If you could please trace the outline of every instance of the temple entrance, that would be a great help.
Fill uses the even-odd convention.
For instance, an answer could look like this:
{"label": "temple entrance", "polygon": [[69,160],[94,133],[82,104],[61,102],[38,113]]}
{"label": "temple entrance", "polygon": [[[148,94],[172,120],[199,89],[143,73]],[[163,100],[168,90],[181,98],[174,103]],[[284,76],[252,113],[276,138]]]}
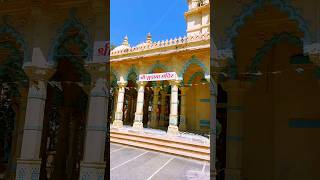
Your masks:
{"label": "temple entrance", "polygon": [[10,93],[10,88],[6,85],[1,83],[0,88],[0,124],[1,122],[0,129],[0,174],[4,177],[0,177],[1,178],[5,177],[3,176],[6,170],[7,170],[7,166],[9,162],[10,155],[11,155],[13,135],[14,126],[16,117],[16,113],[13,108],[13,103],[12,98],[9,93]]}
{"label": "temple entrance", "polygon": [[125,98],[123,109],[124,116],[123,117],[123,121],[124,125],[128,125],[132,126],[134,121],[136,108],[137,100],[137,90],[136,83],[137,75],[134,73],[129,74],[128,83],[125,89]]}
{"label": "temple entrance", "polygon": [[144,94],[144,98],[143,115],[143,124],[144,128],[149,127],[150,127],[151,119],[152,108],[153,98],[153,92],[152,83],[150,82],[148,82],[145,87]]}
{"label": "temple entrance", "polygon": [[161,129],[162,130],[167,131],[169,125],[170,107],[170,103],[171,91],[170,86],[168,81],[158,81],[160,82],[156,82],[157,86],[160,88],[158,106],[159,109],[157,118],[158,117],[159,119],[157,129]]}
{"label": "temple entrance", "polygon": [[0,179],[3,178],[5,179],[10,178],[12,171],[14,171],[16,158],[19,152],[20,145],[17,143],[19,127],[18,128],[19,121],[22,117],[22,113],[21,104],[26,96],[26,90],[28,86],[28,79],[22,68],[24,53],[22,47],[10,33],[4,33],[0,35]]}
{"label": "temple entrance", "polygon": [[[72,65],[67,60],[58,65],[58,70],[51,80],[52,81],[61,82],[61,87],[56,87],[50,84],[47,91],[48,93],[46,104],[44,127],[41,151],[42,161],[41,179],[77,179],[79,174],[80,160],[82,159],[86,120],[86,114],[88,97],[83,90],[76,82],[80,82],[70,77],[74,75],[75,71],[72,71]],[[69,70],[66,72],[64,68]]]}
{"label": "temple entrance", "polygon": [[47,88],[47,96],[41,147],[41,160],[42,158],[40,179],[61,180],[59,179],[72,180],[76,180],[79,178],[80,164],[83,154],[83,149],[85,134],[88,96],[81,87],[90,85],[90,76],[84,67],[84,60],[87,56],[84,49],[87,46],[83,35],[79,29],[71,27],[72,28],[66,30],[59,45],[55,49],[55,55],[54,60],[56,61],[57,65],[56,71],[49,81],[49,84]]}
{"label": "temple entrance", "polygon": [[210,129],[210,110],[209,112],[210,106],[210,87],[208,82],[205,77],[205,70],[197,63],[191,63],[187,68],[183,76],[184,81],[183,86],[179,89],[183,89],[184,93],[184,102],[182,103],[185,108],[184,112],[182,114],[185,119],[185,125],[183,126],[180,125],[179,127],[183,127],[186,131],[194,133],[201,135],[208,136]]}
{"label": "temple entrance", "polygon": [[[228,102],[232,108],[228,108],[227,149],[227,167],[226,176],[230,176],[235,169],[243,172],[242,179],[307,179],[319,177],[318,172],[310,167],[314,166],[309,163],[319,161],[318,153],[320,148],[314,143],[319,135],[308,122],[317,122],[319,115],[316,105],[319,100],[319,85],[315,76],[316,66],[310,62],[308,57],[304,56],[304,45],[302,39],[304,35],[298,23],[290,19],[288,14],[270,3],[255,12],[254,16],[248,17],[246,24],[238,29],[239,34],[234,40],[234,57],[236,57],[238,76],[236,81],[229,81],[233,86],[229,86],[228,95]],[[254,34],[259,33],[264,35],[248,38],[248,34]],[[239,87],[240,82],[250,84],[248,87]],[[308,152],[308,156],[296,156],[301,152]],[[261,22],[274,22],[266,26]],[[306,126],[299,126],[306,123]],[[279,19],[283,19],[280,24]],[[235,122],[242,122],[241,124]]]}

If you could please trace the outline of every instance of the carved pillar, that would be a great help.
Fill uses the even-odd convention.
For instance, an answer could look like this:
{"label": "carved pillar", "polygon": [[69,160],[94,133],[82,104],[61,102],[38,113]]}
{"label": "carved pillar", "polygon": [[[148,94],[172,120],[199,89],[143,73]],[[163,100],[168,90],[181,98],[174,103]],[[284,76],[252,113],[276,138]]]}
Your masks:
{"label": "carved pillar", "polygon": [[106,122],[108,105],[107,100],[108,102],[108,95],[109,91],[106,87],[106,80],[102,78],[98,78],[95,83],[95,85],[91,91],[90,96],[88,116],[86,130],[86,136],[85,143],[83,160],[80,166],[80,179],[87,179],[94,180],[103,179],[105,171],[106,162],[104,160],[105,142],[107,126]]}
{"label": "carved pillar", "polygon": [[243,119],[244,101],[243,103],[245,93],[248,88],[249,83],[238,80],[229,80],[223,84],[226,91],[227,91],[228,95],[227,130],[227,142],[226,149],[227,147],[226,157],[227,155],[226,162],[226,179],[230,179],[241,180],[243,177],[243,163],[242,159],[243,155]]}
{"label": "carved pillar", "polygon": [[159,92],[160,91],[159,87],[154,87],[153,92],[154,90],[153,101],[152,113],[151,118],[151,125],[150,123],[151,128],[157,128],[158,124],[158,110],[159,112],[158,108]]}
{"label": "carved pillar", "polygon": [[144,96],[144,90],[146,83],[147,82],[137,82],[138,86],[138,90],[137,103],[136,108],[135,117],[133,125],[133,129],[138,130],[140,130],[139,131],[143,129],[143,114]]}
{"label": "carved pillar", "polygon": [[119,90],[118,91],[117,105],[115,115],[115,120],[113,122],[113,127],[116,128],[122,128],[123,126],[123,108],[124,100],[125,90],[126,82],[122,82],[118,83]]}
{"label": "carved pillar", "polygon": [[182,131],[186,131],[187,127],[185,126],[187,126],[186,121],[186,93],[189,87],[182,87],[180,88],[181,90],[181,110],[180,119],[179,130]]}
{"label": "carved pillar", "polygon": [[167,134],[174,135],[178,134],[179,130],[178,132],[178,103],[179,105],[178,98],[178,90],[179,90],[178,86],[180,82],[178,81],[171,81],[171,94],[170,109],[169,122],[169,126],[167,132]]}
{"label": "carved pillar", "polygon": [[22,142],[21,152],[20,157],[17,161],[16,178],[19,180],[32,179],[36,180],[39,179],[41,162],[40,155],[41,135],[42,133],[43,121],[47,89],[47,83],[46,79],[49,74],[45,69],[43,69],[32,67],[27,67],[26,71],[29,77],[30,81],[28,96],[26,113],[23,133]]}

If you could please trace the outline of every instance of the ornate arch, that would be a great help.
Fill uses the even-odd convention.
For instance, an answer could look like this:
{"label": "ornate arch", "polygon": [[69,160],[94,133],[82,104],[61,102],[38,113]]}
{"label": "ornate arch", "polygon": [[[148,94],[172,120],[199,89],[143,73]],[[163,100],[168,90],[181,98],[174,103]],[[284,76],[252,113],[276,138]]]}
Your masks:
{"label": "ornate arch", "polygon": [[300,29],[304,34],[304,36],[303,40],[305,44],[311,43],[311,35],[309,30],[309,26],[305,19],[301,16],[297,9],[290,5],[286,2],[282,0],[271,0],[267,1],[263,0],[257,0],[244,7],[244,9],[240,15],[236,18],[231,26],[226,30],[228,39],[227,40],[227,48],[233,48],[234,45],[232,41],[238,35],[238,31],[240,27],[244,26],[248,17],[253,16],[256,11],[261,8],[266,4],[269,3],[278,8],[282,11],[286,12],[291,20],[296,21]]}
{"label": "ornate arch", "polygon": [[127,78],[125,80],[127,81],[132,80],[134,79],[130,79],[130,75],[133,74],[135,74],[137,77],[139,74],[139,72],[135,65],[131,65],[131,66],[126,74],[125,78]]}
{"label": "ornate arch", "polygon": [[163,69],[165,71],[170,71],[171,69],[163,64],[160,63],[158,59],[155,64],[154,63],[150,69],[149,69],[148,73],[152,73],[155,69]]}
{"label": "ornate arch", "polygon": [[205,76],[203,71],[198,71],[194,73],[189,79],[187,83],[188,84],[192,84],[192,83],[196,77],[201,76],[204,80],[205,78]]}
{"label": "ornate arch", "polygon": [[272,48],[275,44],[285,41],[287,41],[290,43],[295,44],[300,47],[303,48],[303,44],[299,37],[293,35],[289,33],[282,33],[275,35],[268,41],[264,44],[264,46],[259,49],[258,50],[249,67],[249,73],[256,73],[258,72],[258,68],[261,63],[262,59]]}
{"label": "ornate arch", "polygon": [[86,57],[85,60],[87,61],[92,58],[92,46],[91,48],[92,41],[88,32],[87,29],[76,16],[75,14],[75,10],[71,10],[70,13],[70,17],[67,19],[65,21],[62,27],[61,27],[57,30],[57,34],[53,42],[49,52],[48,59],[49,63],[55,64],[56,62],[55,58],[57,50],[57,49],[62,42],[68,37],[67,33],[71,28],[75,28],[79,30],[80,34],[82,34],[84,36],[84,40],[87,46],[85,47],[84,52]]}
{"label": "ornate arch", "polygon": [[30,53],[26,42],[21,34],[15,30],[15,28],[9,25],[5,20],[4,24],[0,26],[0,34],[5,34],[5,33],[9,34],[15,39],[18,44],[20,44],[22,49],[23,49],[24,53],[24,57],[23,61],[24,63],[29,62],[31,62]]}
{"label": "ornate arch", "polygon": [[204,72],[205,76],[210,75],[208,68],[198,59],[194,56],[192,56],[192,58],[184,64],[183,68],[182,69],[179,74],[179,77],[183,77],[183,76],[189,67],[190,65],[194,64],[200,66]]}

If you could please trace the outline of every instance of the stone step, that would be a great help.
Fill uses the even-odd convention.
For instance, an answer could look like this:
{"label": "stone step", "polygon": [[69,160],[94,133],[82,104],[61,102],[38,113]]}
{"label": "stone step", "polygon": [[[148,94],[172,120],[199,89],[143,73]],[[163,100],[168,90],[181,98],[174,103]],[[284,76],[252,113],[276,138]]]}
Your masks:
{"label": "stone step", "polygon": [[123,139],[127,139],[130,138],[130,140],[136,141],[149,143],[150,144],[157,144],[162,146],[166,146],[178,149],[188,150],[189,151],[200,152],[205,154],[209,154],[210,152],[209,146],[207,145],[200,144],[187,142],[174,140],[174,139],[163,138],[157,137],[153,137],[150,135],[128,134],[130,133],[112,133],[111,137],[115,137]]}
{"label": "stone step", "polygon": [[210,148],[208,144],[202,144],[198,143],[179,140],[173,138],[163,137],[156,137],[151,135],[139,134],[128,132],[123,132],[111,131],[110,138],[110,142],[117,143],[136,147],[148,149],[157,151],[176,155],[204,161],[210,161]]}

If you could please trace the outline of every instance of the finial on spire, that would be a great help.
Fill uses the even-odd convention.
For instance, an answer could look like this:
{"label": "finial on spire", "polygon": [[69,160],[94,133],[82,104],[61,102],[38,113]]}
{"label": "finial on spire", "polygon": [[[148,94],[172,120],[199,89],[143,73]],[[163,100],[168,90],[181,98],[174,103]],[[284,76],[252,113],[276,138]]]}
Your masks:
{"label": "finial on spire", "polygon": [[151,43],[152,41],[151,37],[151,33],[149,32],[147,36],[147,43]]}
{"label": "finial on spire", "polygon": [[124,38],[124,40],[122,44],[123,45],[129,46],[127,45],[129,45],[128,41],[128,37],[127,34]]}

